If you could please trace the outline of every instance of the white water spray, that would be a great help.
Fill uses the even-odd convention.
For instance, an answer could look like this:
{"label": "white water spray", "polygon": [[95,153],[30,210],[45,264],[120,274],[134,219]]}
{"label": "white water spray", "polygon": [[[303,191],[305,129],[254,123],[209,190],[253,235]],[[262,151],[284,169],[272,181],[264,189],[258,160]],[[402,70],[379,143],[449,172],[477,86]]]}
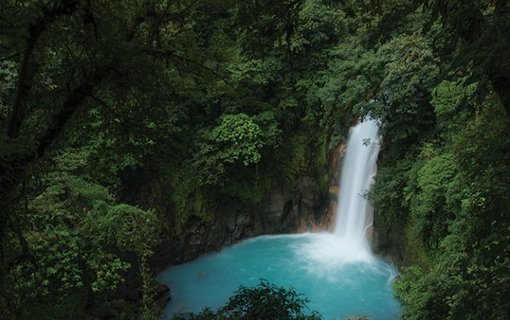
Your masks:
{"label": "white water spray", "polygon": [[373,209],[367,198],[367,194],[372,184],[376,171],[376,163],[380,145],[379,126],[377,120],[365,119],[351,129],[341,171],[340,190],[336,215],[336,225],[333,234],[329,233],[310,235],[310,241],[301,248],[303,257],[310,260],[310,268],[317,274],[328,274],[328,270],[340,267],[346,264],[362,262],[373,263],[375,259],[371,252],[366,235],[367,231],[371,226]]}
{"label": "white water spray", "polygon": [[336,216],[336,226],[334,232],[335,235],[358,246],[366,245],[366,229],[372,222],[368,220],[372,217],[373,209],[367,198],[368,192],[373,182],[376,172],[376,163],[380,145],[378,132],[379,128],[377,121],[370,119],[366,119],[351,129],[347,144],[347,148],[342,167],[340,186],[340,192]]}

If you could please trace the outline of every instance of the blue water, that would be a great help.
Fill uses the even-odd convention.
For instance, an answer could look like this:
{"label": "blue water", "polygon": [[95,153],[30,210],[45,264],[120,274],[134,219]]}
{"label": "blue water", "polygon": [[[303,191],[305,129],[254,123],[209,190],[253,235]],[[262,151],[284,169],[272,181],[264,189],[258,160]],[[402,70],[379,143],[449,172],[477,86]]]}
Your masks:
{"label": "blue water", "polygon": [[293,288],[310,300],[308,307],[319,312],[325,320],[335,320],[344,319],[350,315],[362,315],[381,320],[399,318],[400,308],[392,293],[392,281],[396,274],[394,267],[386,262],[370,255],[361,254],[353,259],[347,259],[337,252],[347,251],[346,244],[337,242],[338,238],[331,234],[308,234],[257,237],[227,248],[218,253],[207,255],[186,264],[171,267],[158,275],[157,280],[164,283],[170,287],[172,299],[165,309],[162,319],[168,319],[175,313],[198,312],[207,307],[215,309],[223,305],[240,285],[253,286],[258,284],[261,278],[278,285]]}

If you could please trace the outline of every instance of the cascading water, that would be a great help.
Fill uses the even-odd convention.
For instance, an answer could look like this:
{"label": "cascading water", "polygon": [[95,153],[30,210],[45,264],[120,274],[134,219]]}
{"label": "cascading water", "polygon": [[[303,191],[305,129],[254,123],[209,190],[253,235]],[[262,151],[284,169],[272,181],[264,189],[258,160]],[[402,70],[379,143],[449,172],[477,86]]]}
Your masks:
{"label": "cascading water", "polygon": [[336,227],[334,231],[335,235],[353,243],[361,245],[366,242],[366,236],[365,231],[372,213],[373,209],[367,199],[367,193],[373,181],[376,171],[376,165],[379,148],[379,136],[378,131],[379,127],[376,120],[366,119],[351,129],[351,132],[347,144],[347,149],[343,163],[341,176],[339,200],[337,210],[337,216]]}
{"label": "cascading water", "polygon": [[366,119],[351,130],[343,163],[336,227],[333,233],[307,233],[303,234],[257,237],[227,248],[216,254],[207,255],[189,263],[172,267],[158,275],[157,279],[171,287],[172,299],[165,309],[162,319],[168,319],[172,315],[184,312],[197,312],[206,307],[217,308],[224,304],[240,285],[250,286],[258,283],[259,279],[264,279],[281,286],[288,287],[292,286],[310,300],[309,309],[318,311],[325,320],[345,319],[349,315],[364,315],[372,319],[391,320],[399,318],[400,308],[398,302],[393,299],[391,281],[396,273],[393,266],[372,255],[365,234],[370,222],[372,208],[367,200],[366,195],[375,174],[379,141],[377,121]]}
{"label": "cascading water", "polygon": [[373,216],[373,209],[366,197],[375,175],[377,158],[380,147],[379,126],[377,120],[365,119],[351,129],[341,170],[340,190],[336,215],[336,224],[333,234],[324,234],[303,247],[304,251],[324,269],[330,266],[335,267],[341,264],[357,263],[361,262],[370,263],[376,258],[372,255],[366,236],[366,232]]}
{"label": "cascading water", "polygon": [[363,245],[366,241],[366,234],[365,234],[367,223],[372,213],[372,207],[367,199],[367,193],[373,181],[377,168],[376,164],[379,151],[379,126],[375,120],[365,120],[352,128],[347,143],[347,150],[342,167],[342,175],[340,181],[340,192],[336,216],[337,216],[335,235],[344,239],[357,245]]}

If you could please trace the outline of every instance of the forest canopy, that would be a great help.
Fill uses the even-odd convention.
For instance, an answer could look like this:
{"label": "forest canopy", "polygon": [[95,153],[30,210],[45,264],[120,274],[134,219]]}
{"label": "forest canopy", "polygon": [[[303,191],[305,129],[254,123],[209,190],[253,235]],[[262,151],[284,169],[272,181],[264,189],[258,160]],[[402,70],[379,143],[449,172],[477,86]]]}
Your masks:
{"label": "forest canopy", "polygon": [[401,277],[395,282],[396,294],[403,307],[402,319],[504,319],[510,312],[510,198],[510,2],[503,0],[366,0],[358,1],[306,0],[258,1],[224,0],[2,0],[0,6],[0,310],[5,319],[62,319],[112,316],[119,319],[158,317],[150,258],[157,254],[160,240],[185,233],[191,222],[209,223],[222,218],[222,204],[225,198],[255,209],[275,185],[296,185],[300,176],[313,176],[315,190],[328,188],[327,155],[341,143],[351,125],[366,114],[381,119],[384,140],[374,191],[370,196],[376,208],[375,223],[385,249],[400,248]]}

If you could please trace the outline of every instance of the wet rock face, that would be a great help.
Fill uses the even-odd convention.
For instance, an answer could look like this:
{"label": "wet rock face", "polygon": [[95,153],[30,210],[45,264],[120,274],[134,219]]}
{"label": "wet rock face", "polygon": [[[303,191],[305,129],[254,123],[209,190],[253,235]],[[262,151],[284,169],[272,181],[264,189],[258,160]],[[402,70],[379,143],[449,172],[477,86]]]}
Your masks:
{"label": "wet rock face", "polygon": [[293,233],[298,231],[298,227],[304,223],[310,224],[324,214],[327,208],[323,204],[324,195],[313,188],[313,181],[308,177],[304,177],[300,182],[298,187],[293,191],[287,186],[278,186],[269,192],[256,207],[245,206],[234,199],[226,200],[213,220],[206,222],[194,216],[188,220],[181,235],[168,239],[164,239],[156,249],[156,253],[151,260],[151,265],[158,270],[172,264],[179,264],[193,259],[204,253],[220,250],[224,246],[229,245],[250,237],[266,234]]}
{"label": "wet rock face", "polygon": [[398,229],[385,229],[377,226],[377,218],[374,221],[374,231],[372,243],[375,252],[398,266],[405,266],[411,263],[413,258],[407,254],[408,250],[406,246],[407,241],[406,237],[406,233],[404,229],[399,227]]}
{"label": "wet rock face", "polygon": [[310,177],[302,177],[297,185],[292,188],[288,186],[277,186],[264,197],[260,204],[251,207],[241,203],[235,199],[226,199],[212,221],[203,221],[196,217],[191,217],[183,228],[184,232],[180,235],[165,239],[157,248],[150,262],[152,267],[159,270],[173,264],[179,264],[193,259],[205,253],[219,250],[223,247],[247,238],[265,234],[292,233],[309,230],[309,225],[315,225],[327,211],[327,202],[323,200],[327,198],[327,194],[321,192],[315,188],[316,182]]}
{"label": "wet rock face", "polygon": [[156,249],[150,261],[151,266],[157,270],[161,270],[169,265],[182,263],[193,259],[204,253],[220,250],[224,246],[229,245],[245,238],[265,233],[260,226],[259,217],[253,213],[255,209],[243,206],[234,200],[226,200],[222,209],[225,208],[211,221],[204,221],[197,217],[191,217],[183,228],[184,232],[179,235],[163,239]]}
{"label": "wet rock face", "polygon": [[327,209],[324,201],[325,195],[324,190],[318,190],[316,181],[311,176],[304,176],[298,179],[297,185],[292,188],[289,186],[277,186],[268,194],[262,205],[260,212],[263,224],[261,226],[264,233],[293,233],[307,230],[303,230],[302,225],[309,225],[314,224],[323,217],[324,217]]}
{"label": "wet rock face", "polygon": [[299,190],[300,210],[298,213],[298,217],[305,218],[312,217],[316,217],[321,215],[321,211],[320,211],[322,204],[324,190],[318,191],[315,186],[317,185],[313,178],[308,176],[305,176],[300,179],[298,186]]}
{"label": "wet rock face", "polygon": [[160,315],[167,303],[171,300],[169,288],[165,285],[162,284],[155,281],[154,282],[154,302],[157,307],[157,310]]}
{"label": "wet rock face", "polygon": [[261,214],[260,214],[262,222],[261,226],[263,231],[276,231],[282,224],[292,209],[292,201],[290,191],[286,186],[277,186],[266,196],[262,203],[261,208]]}

